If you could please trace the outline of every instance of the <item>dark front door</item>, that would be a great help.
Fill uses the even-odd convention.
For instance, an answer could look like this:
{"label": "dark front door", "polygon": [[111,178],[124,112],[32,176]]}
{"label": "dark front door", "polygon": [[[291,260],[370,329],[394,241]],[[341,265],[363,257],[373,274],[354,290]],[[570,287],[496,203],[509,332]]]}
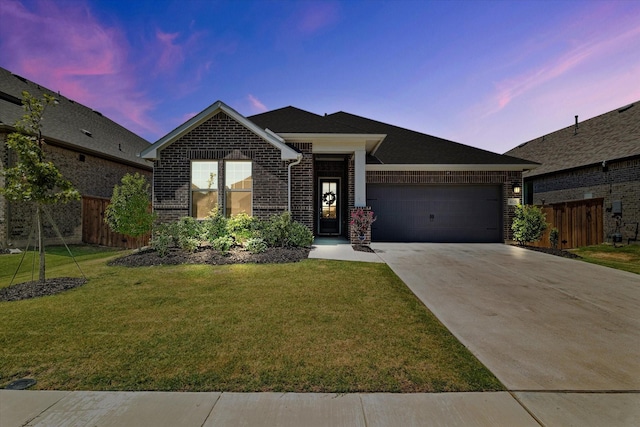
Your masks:
{"label": "dark front door", "polygon": [[340,234],[340,180],[335,178],[321,178],[319,181],[319,188],[318,192],[319,198],[319,207],[318,211],[319,219],[319,224],[318,228],[319,234],[328,235],[336,235]]}

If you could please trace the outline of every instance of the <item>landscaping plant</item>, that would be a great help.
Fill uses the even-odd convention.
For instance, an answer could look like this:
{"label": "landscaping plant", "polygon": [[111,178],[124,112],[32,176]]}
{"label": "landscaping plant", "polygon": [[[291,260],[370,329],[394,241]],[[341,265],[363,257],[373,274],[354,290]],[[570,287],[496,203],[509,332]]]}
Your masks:
{"label": "landscaping plant", "polygon": [[0,188],[0,192],[8,201],[31,203],[35,204],[39,253],[39,282],[45,282],[45,268],[44,231],[43,227],[42,214],[45,205],[49,204],[64,203],[80,199],[80,194],[73,186],[71,182],[64,178],[55,165],[46,159],[44,148],[46,144],[41,131],[44,110],[55,101],[53,96],[46,94],[41,102],[24,90],[22,102],[25,114],[15,125],[16,132],[9,134],[6,141],[7,147],[17,154],[17,161],[16,165],[1,171],[5,178],[5,186]]}
{"label": "landscaping plant", "polygon": [[140,246],[140,237],[150,232],[156,215],[151,211],[150,204],[150,185],[144,176],[136,172],[134,175],[128,174],[124,175],[121,181],[121,185],[114,186],[110,204],[106,207],[104,220],[114,232],[120,233],[138,240],[138,246]]}
{"label": "landscaping plant", "polygon": [[539,240],[549,224],[546,223],[546,215],[539,207],[531,205],[517,205],[515,208],[515,216],[512,225],[513,235],[518,244],[522,245]]}
{"label": "landscaping plant", "polygon": [[549,238],[553,249],[556,249],[558,245],[559,239],[559,233],[558,229],[554,227],[550,230],[550,234]]}

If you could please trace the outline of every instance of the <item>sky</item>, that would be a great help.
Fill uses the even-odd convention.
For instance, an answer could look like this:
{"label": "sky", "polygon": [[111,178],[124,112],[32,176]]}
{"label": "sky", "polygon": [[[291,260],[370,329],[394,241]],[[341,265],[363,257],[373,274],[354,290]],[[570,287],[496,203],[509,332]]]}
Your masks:
{"label": "sky", "polygon": [[291,105],[318,114],[344,111],[502,154],[522,143],[573,124],[577,114],[582,121],[640,100],[640,0],[437,1],[383,0],[348,1],[150,0],[0,0],[0,66],[98,111],[152,143],[219,99],[246,116]]}

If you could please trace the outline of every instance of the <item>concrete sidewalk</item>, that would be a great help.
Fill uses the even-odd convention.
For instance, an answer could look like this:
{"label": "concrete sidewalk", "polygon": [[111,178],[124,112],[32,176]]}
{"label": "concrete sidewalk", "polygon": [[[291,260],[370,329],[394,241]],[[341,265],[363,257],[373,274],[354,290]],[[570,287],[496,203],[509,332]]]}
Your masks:
{"label": "concrete sidewalk", "polygon": [[349,261],[372,262],[383,263],[384,261],[375,253],[358,251],[354,250],[348,240],[342,237],[318,237],[315,239],[309,257],[310,258],[338,260]]}
{"label": "concrete sidewalk", "polygon": [[494,392],[482,393],[354,394],[278,393],[236,393],[126,392],[0,391],[0,427],[34,426],[43,427],[125,426],[150,427],[302,426],[353,427],[412,426],[520,427],[559,426],[640,426],[640,394],[566,393],[525,393]]}

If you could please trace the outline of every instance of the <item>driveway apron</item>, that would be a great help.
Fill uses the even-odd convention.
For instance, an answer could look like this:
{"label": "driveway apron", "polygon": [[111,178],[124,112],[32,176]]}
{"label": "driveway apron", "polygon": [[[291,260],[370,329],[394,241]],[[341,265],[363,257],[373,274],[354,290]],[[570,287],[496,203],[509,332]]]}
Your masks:
{"label": "driveway apron", "polygon": [[467,347],[512,391],[636,391],[640,390],[640,276],[626,272],[501,244],[433,244],[377,243],[372,245],[378,254],[441,321]]}

